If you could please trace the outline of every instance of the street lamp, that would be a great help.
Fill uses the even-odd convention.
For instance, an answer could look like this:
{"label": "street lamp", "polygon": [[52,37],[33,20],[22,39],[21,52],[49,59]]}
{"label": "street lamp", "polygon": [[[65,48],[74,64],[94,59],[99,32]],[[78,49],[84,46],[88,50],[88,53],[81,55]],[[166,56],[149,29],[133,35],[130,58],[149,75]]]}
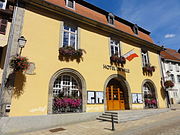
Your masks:
{"label": "street lamp", "polygon": [[19,55],[21,55],[22,49],[23,48],[24,48],[27,41],[24,37],[25,36],[21,36],[18,40],[19,47],[21,48],[20,51]]}

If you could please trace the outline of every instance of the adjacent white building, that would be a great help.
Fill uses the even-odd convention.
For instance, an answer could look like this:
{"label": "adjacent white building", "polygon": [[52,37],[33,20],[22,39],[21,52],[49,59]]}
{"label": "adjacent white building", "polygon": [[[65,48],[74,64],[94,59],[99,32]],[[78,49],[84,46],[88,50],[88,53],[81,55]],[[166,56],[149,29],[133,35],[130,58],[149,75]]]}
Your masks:
{"label": "adjacent white building", "polygon": [[161,52],[162,66],[164,77],[164,79],[165,81],[170,80],[173,82],[174,82],[174,87],[173,87],[169,89],[165,89],[168,91],[169,97],[171,104],[180,104],[180,53],[176,52],[177,51],[172,49],[166,48],[167,49]]}

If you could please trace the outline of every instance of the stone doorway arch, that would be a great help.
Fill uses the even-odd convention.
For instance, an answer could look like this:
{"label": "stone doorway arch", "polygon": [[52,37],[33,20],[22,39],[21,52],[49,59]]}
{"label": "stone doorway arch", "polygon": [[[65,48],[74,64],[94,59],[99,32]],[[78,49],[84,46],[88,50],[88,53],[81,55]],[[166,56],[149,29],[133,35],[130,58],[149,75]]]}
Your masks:
{"label": "stone doorway arch", "polygon": [[[109,106],[109,99],[113,102],[112,100],[120,100],[118,101],[121,102],[121,94],[123,94],[124,98],[124,109],[127,110],[131,109],[132,107],[132,103],[131,92],[130,87],[127,81],[123,76],[115,74],[114,74],[110,76],[109,76],[105,83],[104,88],[105,93],[106,93],[104,97],[105,105],[105,110],[108,110],[109,109],[108,104]],[[106,92],[109,90],[113,94],[113,96],[108,94],[110,93],[108,92]],[[121,107],[119,107],[119,110],[123,110],[123,108]],[[115,110],[118,110],[118,108],[115,108]],[[108,97],[111,96],[112,99],[110,99],[110,97]],[[114,90],[114,94],[113,93],[113,89]],[[115,101],[114,104],[116,104],[115,102],[117,101]],[[117,94],[118,93],[120,94]]]}

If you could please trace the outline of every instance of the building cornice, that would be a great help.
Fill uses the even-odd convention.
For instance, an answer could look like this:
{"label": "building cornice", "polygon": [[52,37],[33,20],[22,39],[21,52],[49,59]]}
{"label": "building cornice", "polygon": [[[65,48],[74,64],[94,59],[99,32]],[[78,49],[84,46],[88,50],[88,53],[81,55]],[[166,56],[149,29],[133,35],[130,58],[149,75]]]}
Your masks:
{"label": "building cornice", "polygon": [[180,63],[180,61],[172,60],[173,59],[169,59],[161,58],[165,60],[164,61],[174,62],[179,63]]}
{"label": "building cornice", "polygon": [[124,39],[125,40],[129,40],[127,41],[133,42],[139,45],[139,46],[146,47],[150,49],[152,49],[156,51],[160,51],[164,48],[153,43],[149,42],[134,35],[134,36],[128,33],[115,28],[97,21],[87,17],[81,15],[72,11],[66,9],[62,7],[51,3],[44,0],[23,0],[21,1],[26,3],[25,4],[36,6],[43,9],[59,14],[72,19],[88,25],[92,26],[96,28],[104,31],[111,34],[119,36],[119,37]]}

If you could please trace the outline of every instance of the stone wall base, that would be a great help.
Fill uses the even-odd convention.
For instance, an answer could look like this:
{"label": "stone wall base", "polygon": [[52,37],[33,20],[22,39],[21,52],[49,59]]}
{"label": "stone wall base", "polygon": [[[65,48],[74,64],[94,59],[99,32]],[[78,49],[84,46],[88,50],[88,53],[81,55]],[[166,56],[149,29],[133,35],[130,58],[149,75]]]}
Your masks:
{"label": "stone wall base", "polygon": [[96,112],[94,113],[84,113],[58,114],[47,115],[39,116],[31,116],[13,117],[1,117],[0,120],[0,135],[14,135],[20,133],[31,131],[39,130],[40,129],[51,128],[55,126],[60,126],[68,124],[76,123],[85,121],[94,120],[103,112]]}

